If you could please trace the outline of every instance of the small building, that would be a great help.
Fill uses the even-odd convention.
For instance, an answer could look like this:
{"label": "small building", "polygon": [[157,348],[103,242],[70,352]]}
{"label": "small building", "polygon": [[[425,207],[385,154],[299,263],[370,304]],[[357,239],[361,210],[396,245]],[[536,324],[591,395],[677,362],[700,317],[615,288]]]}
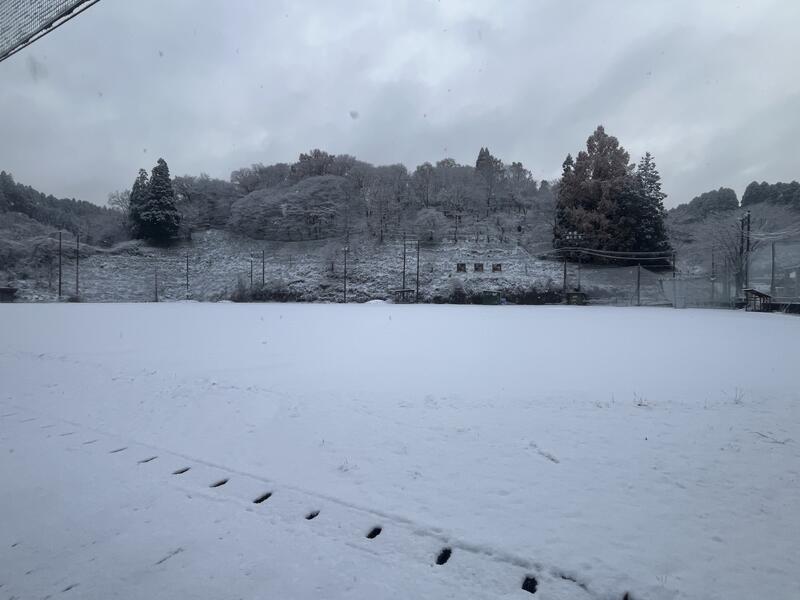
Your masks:
{"label": "small building", "polygon": [[745,307],[746,311],[757,312],[770,312],[772,309],[772,298],[770,295],[753,288],[746,288],[743,290],[745,297]]}

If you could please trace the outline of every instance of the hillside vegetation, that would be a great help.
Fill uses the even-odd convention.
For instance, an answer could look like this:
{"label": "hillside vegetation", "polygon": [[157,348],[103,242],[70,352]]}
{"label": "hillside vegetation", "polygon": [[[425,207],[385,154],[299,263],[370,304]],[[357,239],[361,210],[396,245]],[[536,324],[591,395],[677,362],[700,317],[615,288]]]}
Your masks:
{"label": "hillside vegetation", "polygon": [[[108,208],[73,199],[57,199],[15,181],[9,173],[0,173],[0,283],[9,282],[25,289],[28,298],[52,298],[58,249],[58,231],[62,231],[64,264],[75,261],[75,236],[80,234],[86,298],[148,300],[159,290],[164,298],[186,297],[185,265],[188,254],[192,275],[191,298],[229,297],[243,280],[248,284],[251,258],[259,282],[262,252],[265,258],[264,277],[276,290],[295,290],[286,297],[307,300],[339,300],[343,292],[344,252],[348,247],[350,299],[388,298],[402,283],[402,239],[408,240],[408,278],[415,270],[415,243],[421,243],[421,298],[425,300],[490,290],[561,289],[560,264],[549,257],[553,246],[578,244],[603,249],[676,251],[679,273],[689,276],[726,272],[734,279],[741,276],[740,246],[743,208],[751,212],[753,274],[768,268],[764,254],[773,240],[800,240],[800,199],[797,182],[771,184],[752,182],[740,203],[734,190],[720,187],[664,212],[658,172],[650,154],[634,166],[617,140],[598,128],[574,161],[570,156],[564,163],[564,177],[554,182],[539,181],[520,162],[505,163],[481,147],[474,167],[449,159],[423,164],[410,171],[403,165],[375,166],[347,155],[333,155],[317,149],[300,155],[296,163],[256,164],[232,172],[229,182],[204,175],[170,177],[166,161],[160,160],[151,177],[142,169],[132,189],[110,193]],[[607,270],[585,270],[583,282],[603,296],[629,296],[630,273],[613,275]],[[142,234],[141,210],[150,212],[149,231],[156,231],[161,213],[168,214],[168,244],[134,240]],[[502,264],[503,273],[469,278],[455,271],[456,263]],[[780,267],[789,267],[800,249],[787,244],[779,256]],[[160,260],[163,273],[158,288],[153,281]],[[577,280],[577,265],[569,265],[569,281]]]}

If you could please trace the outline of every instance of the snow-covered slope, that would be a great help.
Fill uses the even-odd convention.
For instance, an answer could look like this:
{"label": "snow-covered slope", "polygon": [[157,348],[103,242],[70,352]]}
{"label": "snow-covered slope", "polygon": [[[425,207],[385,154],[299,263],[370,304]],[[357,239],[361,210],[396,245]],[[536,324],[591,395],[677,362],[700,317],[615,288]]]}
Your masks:
{"label": "snow-covered slope", "polygon": [[[196,598],[527,598],[521,584],[527,575],[537,579],[537,598],[681,598],[728,599],[798,597],[797,541],[800,537],[800,418],[797,368],[800,319],[726,311],[557,307],[171,304],[123,305],[11,305],[0,308],[0,468],[4,476],[0,498],[0,591],[5,597]],[[445,546],[453,551],[447,564],[435,564]],[[376,525],[383,529],[373,540],[365,536]],[[252,502],[269,491],[273,496],[257,505]]]}

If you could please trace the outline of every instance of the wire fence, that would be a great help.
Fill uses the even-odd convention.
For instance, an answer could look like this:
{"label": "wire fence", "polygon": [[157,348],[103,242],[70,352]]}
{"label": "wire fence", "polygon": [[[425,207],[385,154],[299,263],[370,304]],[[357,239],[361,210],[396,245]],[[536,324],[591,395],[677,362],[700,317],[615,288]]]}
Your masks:
{"label": "wire fence", "polygon": [[[488,247],[480,244],[426,244],[409,235],[369,244],[363,241],[331,240],[300,247],[297,243],[263,244],[254,240],[235,248],[211,234],[205,242],[163,249],[140,246],[108,252],[66,241],[59,254],[50,254],[25,281],[20,282],[20,299],[53,300],[73,297],[87,301],[132,302],[203,300],[249,299],[253,290],[263,292],[254,299],[293,299],[305,301],[358,302],[374,299],[430,302],[451,300],[461,294],[477,301],[555,301],[577,294],[590,304],[622,306],[731,307],[742,306],[742,292],[737,283],[737,273],[725,266],[698,272],[681,267],[673,254],[626,255],[621,265],[586,262],[591,255],[579,256],[573,248],[568,259],[563,249],[534,255],[518,245]],[[747,285],[767,291],[782,304],[800,304],[800,242],[766,246],[748,260]]]}

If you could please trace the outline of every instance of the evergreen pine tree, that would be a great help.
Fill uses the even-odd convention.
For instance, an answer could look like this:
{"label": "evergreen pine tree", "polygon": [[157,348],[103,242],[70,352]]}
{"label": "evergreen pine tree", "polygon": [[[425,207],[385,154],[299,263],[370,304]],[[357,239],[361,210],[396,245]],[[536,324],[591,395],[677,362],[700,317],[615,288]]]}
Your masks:
{"label": "evergreen pine tree", "polygon": [[137,177],[132,186],[129,201],[129,212],[128,216],[132,233],[134,237],[141,237],[142,226],[141,217],[141,212],[147,200],[149,192],[149,180],[146,170],[140,169]]}
{"label": "evergreen pine tree", "polygon": [[139,211],[138,216],[140,227],[140,237],[160,242],[164,242],[174,238],[178,232],[180,221],[180,216],[175,204],[175,194],[173,189],[167,164],[163,158],[159,158],[156,166],[152,169],[146,199]]}
{"label": "evergreen pine tree", "polygon": [[573,218],[572,209],[574,205],[575,191],[574,184],[575,180],[574,173],[574,161],[572,155],[568,153],[562,165],[562,176],[558,186],[557,195],[555,220],[553,232],[554,236],[554,246],[565,245],[571,244],[566,240],[567,236],[576,231],[578,226]]}
{"label": "evergreen pine tree", "polygon": [[476,161],[475,170],[483,185],[486,196],[487,215],[494,205],[496,209],[497,201],[498,189],[503,177],[505,168],[501,160],[491,155],[489,149],[481,147]]}
{"label": "evergreen pine tree", "polygon": [[602,126],[598,126],[594,133],[588,138],[585,151],[579,152],[573,163],[569,155],[566,160],[558,195],[554,247],[575,245],[574,241],[566,238],[576,233],[580,236],[581,245],[590,248],[611,250],[615,248],[616,233],[611,223],[619,216],[617,204],[622,194],[626,191],[627,179],[631,176],[628,164],[629,155],[615,137],[607,135]]}
{"label": "evergreen pine tree", "polygon": [[629,163],[629,155],[614,136],[609,136],[600,125],[587,141],[586,150],[579,152],[575,160],[568,155],[563,165],[563,171],[558,193],[554,234],[554,247],[576,246],[573,236],[577,233],[581,246],[603,250],[639,252],[668,250],[669,246],[664,220],[663,200],[665,195],[661,190],[660,178],[651,155],[647,153],[636,170]]}
{"label": "evergreen pine tree", "polygon": [[656,168],[655,162],[651,154],[647,152],[638,165],[636,173],[639,185],[640,203],[638,211],[638,221],[635,226],[636,232],[636,251],[646,252],[651,251],[669,251],[670,245],[664,221],[665,217],[665,212],[663,204],[666,194],[661,191],[660,175]]}

